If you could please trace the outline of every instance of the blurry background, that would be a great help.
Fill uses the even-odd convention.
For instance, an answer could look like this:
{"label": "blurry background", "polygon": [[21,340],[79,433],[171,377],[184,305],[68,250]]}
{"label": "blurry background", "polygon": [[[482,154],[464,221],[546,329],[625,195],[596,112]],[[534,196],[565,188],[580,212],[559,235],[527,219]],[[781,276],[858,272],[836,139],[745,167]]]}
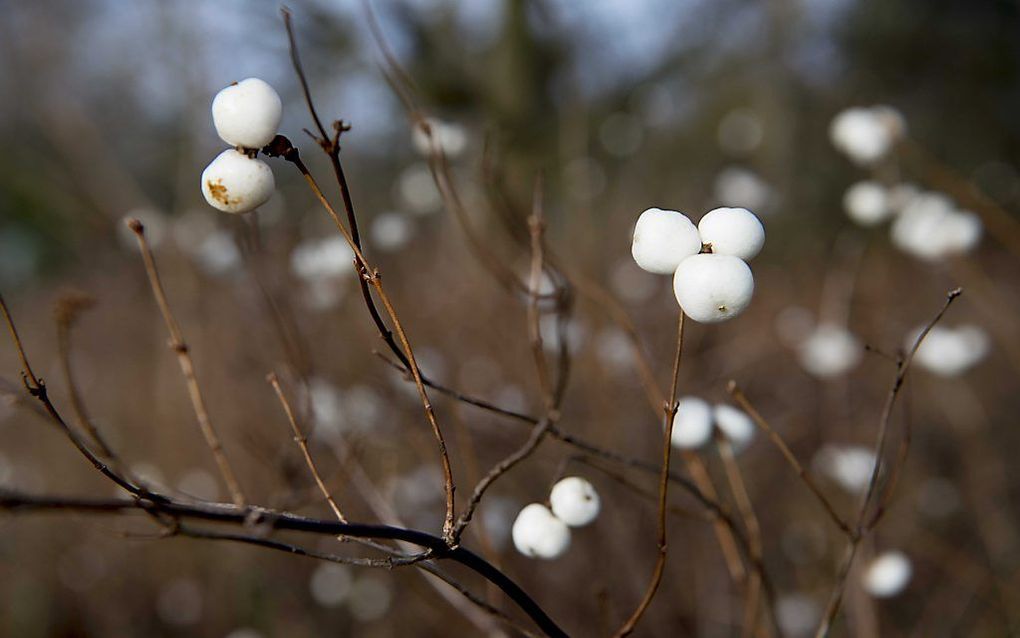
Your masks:
{"label": "blurry background", "polygon": [[[373,3],[385,35],[418,89],[419,104],[435,118],[469,216],[487,251],[526,273],[526,222],[536,173],[544,176],[549,244],[571,274],[610,291],[637,329],[661,385],[668,380],[676,307],[667,278],[641,272],[628,255],[633,221],[654,205],[699,215],[721,204],[751,207],[767,227],[766,250],[755,260],[756,300],[741,317],[720,326],[690,324],[679,392],[722,403],[734,378],[802,460],[820,473],[823,488],[847,519],[856,503],[851,445],[873,446],[881,405],[894,373],[893,363],[863,346],[894,354],[957,285],[967,289],[943,326],[976,326],[986,338],[956,370],[934,365],[914,370],[894,419],[893,446],[909,419],[913,445],[893,506],[862,558],[897,549],[910,556],[914,578],[898,597],[873,601],[853,574],[837,635],[999,636],[1018,629],[1017,430],[1020,292],[1015,212],[1020,206],[1020,10],[1014,2],[926,0],[631,1],[627,0],[380,0]],[[271,159],[279,192],[247,220],[215,212],[201,198],[198,175],[221,148],[208,112],[213,94],[232,81],[258,75],[284,96],[283,127],[326,185],[330,168],[301,129],[311,125],[290,62],[279,7],[270,2],[0,1],[0,247],[0,283],[38,370],[60,406],[67,403],[55,349],[54,303],[72,289],[97,300],[76,329],[72,361],[91,415],[136,472],[166,489],[200,498],[226,499],[200,435],[124,216],[144,221],[218,428],[252,501],[326,517],[264,374],[311,378],[307,400],[315,417],[313,450],[350,519],[378,520],[337,452],[346,447],[407,524],[439,530],[443,496],[434,446],[412,387],[371,352],[379,346],[334,229],[290,165]],[[147,521],[45,516],[0,517],[0,634],[14,636],[380,636],[474,635],[479,631],[412,570],[349,570],[242,546],[144,538]],[[459,389],[532,414],[542,408],[528,346],[524,303],[500,288],[473,256],[434,186],[404,109],[379,70],[381,60],[358,2],[308,0],[290,4],[309,79],[322,117],[349,121],[342,152],[370,254],[380,267],[427,374]],[[467,540],[515,577],[572,635],[607,635],[634,607],[655,561],[655,505],[590,467],[569,467],[597,484],[605,510],[598,522],[575,533],[567,556],[549,563],[523,558],[508,541],[509,525],[523,504],[544,500],[571,449],[549,440],[523,468],[498,482],[480,511],[485,533]],[[768,441],[760,437],[738,458],[762,526],[765,562],[776,585],[779,623],[789,636],[811,634],[830,591],[845,540]],[[661,425],[648,404],[625,332],[602,303],[581,294],[567,334],[575,362],[561,427],[623,454],[657,460]],[[710,526],[695,518],[671,518],[670,559],[663,587],[639,630],[640,635],[732,636],[740,632],[743,593],[730,580]],[[966,255],[922,261],[891,244],[887,225],[860,228],[843,211],[846,188],[866,178],[948,193],[986,222],[983,241]],[[14,350],[6,344],[0,352],[0,482],[32,492],[110,496],[114,490],[23,402]],[[437,397],[462,497],[485,471],[528,436],[519,424]],[[907,121],[906,150],[867,168],[851,162],[829,141],[830,120],[849,106],[893,105]],[[719,458],[711,445],[700,452],[723,488]],[[632,482],[654,489],[654,476],[631,472]],[[695,510],[694,502],[677,489],[676,503]]]}

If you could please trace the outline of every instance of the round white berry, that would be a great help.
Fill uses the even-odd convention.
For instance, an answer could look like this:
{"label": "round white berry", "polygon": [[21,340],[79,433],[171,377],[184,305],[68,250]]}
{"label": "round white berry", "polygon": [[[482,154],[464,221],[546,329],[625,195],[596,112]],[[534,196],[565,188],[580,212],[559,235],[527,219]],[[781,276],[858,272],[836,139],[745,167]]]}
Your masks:
{"label": "round white berry", "polygon": [[673,428],[671,436],[671,442],[673,446],[682,449],[693,449],[702,446],[711,438],[712,430],[712,410],[708,403],[697,397],[687,396],[679,399],[677,412],[673,420]]}
{"label": "round white berry", "polygon": [[725,404],[717,404],[713,410],[713,415],[716,426],[729,440],[734,449],[738,453],[747,447],[753,439],[755,434],[755,425],[750,416],[738,408]]}
{"label": "round white berry", "polygon": [[873,226],[885,220],[894,212],[890,205],[888,191],[876,181],[866,180],[857,183],[848,188],[843,197],[843,204],[847,214],[853,221],[863,226]]}
{"label": "round white berry", "polygon": [[807,372],[817,377],[825,379],[838,377],[848,372],[858,364],[863,352],[863,347],[854,335],[841,326],[829,323],[821,323],[798,344],[798,351],[800,362]]}
{"label": "round white berry", "polygon": [[680,263],[686,258],[699,253],[702,247],[702,242],[697,229],[687,216],[676,211],[651,208],[644,211],[639,217],[633,233],[632,254],[638,265],[646,271],[659,274],[672,274]]}
{"label": "round white berry", "polygon": [[267,145],[276,135],[282,115],[282,102],[276,91],[266,82],[257,78],[248,78],[224,88],[215,97],[212,104],[212,112],[215,129],[220,138],[230,145],[251,149],[259,149]]}
{"label": "round white berry", "polygon": [[872,449],[857,445],[848,445],[826,444],[815,455],[812,462],[817,472],[826,475],[846,491],[853,493],[861,493],[868,487],[876,462],[876,456]]}
{"label": "round white berry", "polygon": [[979,243],[982,233],[982,225],[978,217],[971,212],[955,210],[952,200],[939,193],[923,193],[912,198],[892,225],[891,232],[893,243],[906,252],[925,260],[934,261],[963,254],[973,249]]}
{"label": "round white berry", "polygon": [[711,246],[711,253],[737,257],[746,261],[755,257],[763,247],[765,236],[764,228],[760,220],[750,211],[745,208],[734,208],[722,207],[713,210],[704,215],[697,226],[703,243]]}
{"label": "round white berry", "polygon": [[886,598],[894,596],[903,591],[909,583],[912,575],[912,563],[906,555],[898,551],[888,551],[873,559],[866,568],[863,575],[863,584],[866,591],[873,596],[879,598]]}
{"label": "round white berry", "polygon": [[676,298],[683,311],[693,320],[704,323],[720,322],[736,316],[748,306],[753,295],[754,283],[751,271],[745,262],[735,256],[712,254],[697,254],[684,259],[675,271],[673,285]]}
{"label": "round white berry", "polygon": [[[987,355],[990,347],[990,341],[986,332],[978,326],[968,325],[955,328],[936,326],[930,330],[916,352],[915,361],[923,368],[940,376],[947,377],[955,377],[965,372],[978,363]],[[907,337],[906,348],[911,348],[923,329],[918,327]]]}
{"label": "round white berry", "polygon": [[228,149],[215,158],[202,173],[201,186],[203,194],[208,203],[219,210],[231,213],[242,213],[250,211],[265,203],[275,191],[275,181],[271,168],[262,160],[250,157],[234,149]]}
{"label": "round white berry", "polygon": [[890,151],[897,139],[903,135],[905,127],[901,115],[898,119],[888,107],[862,108],[857,107],[848,109],[840,113],[834,118],[830,127],[830,136],[834,145],[857,163],[863,165],[871,164],[882,158]]}
{"label": "round white berry", "polygon": [[550,501],[553,514],[567,525],[573,527],[582,527],[592,522],[597,516],[600,510],[600,499],[592,484],[583,478],[577,477],[567,477],[557,482],[551,490]]}
{"label": "round white berry", "polygon": [[570,545],[570,529],[566,524],[555,516],[543,504],[533,503],[523,508],[513,523],[511,533],[514,544],[518,551],[526,556],[535,558],[552,559],[562,555]]}

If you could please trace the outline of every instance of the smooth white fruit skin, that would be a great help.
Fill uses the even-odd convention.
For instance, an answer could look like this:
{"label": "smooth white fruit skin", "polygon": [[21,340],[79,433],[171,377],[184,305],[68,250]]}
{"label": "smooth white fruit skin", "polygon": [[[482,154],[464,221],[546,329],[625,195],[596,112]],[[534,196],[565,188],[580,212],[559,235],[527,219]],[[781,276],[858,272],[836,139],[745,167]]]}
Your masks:
{"label": "smooth white fruit skin", "polygon": [[730,255],[747,261],[754,258],[762,249],[765,239],[765,230],[757,216],[746,208],[720,207],[706,213],[698,224],[698,230],[703,243],[711,246],[713,254]]}
{"label": "smooth white fruit skin", "polygon": [[532,503],[522,509],[515,520],[511,529],[511,535],[515,546],[520,553],[531,558],[554,559],[563,554],[570,546],[570,529],[565,523],[556,517],[541,503]]}
{"label": "smooth white fruit skin", "polygon": [[703,323],[715,323],[727,320],[741,313],[749,304],[753,296],[754,282],[751,270],[743,260],[730,255],[696,254],[682,261],[675,271],[673,285],[675,296],[681,308],[691,319]]}
{"label": "smooth white fruit skin", "polygon": [[725,404],[717,404],[713,410],[713,416],[716,426],[729,440],[733,448],[734,452],[738,453],[744,450],[753,440],[756,426],[750,416],[738,408]]}
{"label": "smooth white fruit skin", "polygon": [[223,89],[216,95],[212,103],[212,115],[215,128],[220,138],[230,145],[250,149],[259,149],[267,145],[276,136],[282,115],[282,102],[276,91],[266,82],[257,78],[248,78]]}
{"label": "smooth white fruit skin", "polygon": [[272,170],[265,162],[256,158],[250,158],[234,149],[228,149],[216,157],[204,170],[201,177],[201,186],[203,194],[210,205],[219,210],[230,213],[243,213],[253,210],[267,201],[272,195],[275,189],[275,182]]}
{"label": "smooth white fruit skin", "polygon": [[843,205],[849,218],[860,225],[868,227],[877,225],[890,217],[894,211],[889,204],[889,195],[886,189],[875,181],[868,180],[856,183],[847,189],[843,198]]}
{"label": "smooth white fruit skin", "polygon": [[702,248],[702,240],[696,227],[687,216],[677,211],[649,208],[640,215],[634,229],[632,245],[632,255],[638,266],[647,271],[658,274],[672,274],[685,258],[698,254]]}
{"label": "smooth white fruit skin", "polygon": [[712,410],[708,403],[697,397],[687,396],[679,399],[677,412],[673,420],[673,428],[671,436],[671,442],[674,447],[681,449],[694,449],[702,446],[710,440],[712,433]]}
{"label": "smooth white fruit skin", "polygon": [[879,598],[889,598],[901,593],[909,583],[913,572],[911,561],[906,555],[898,551],[890,551],[882,554],[868,564],[863,575],[863,584],[866,591],[873,596]]}
{"label": "smooth white fruit skin", "polygon": [[553,514],[570,527],[581,527],[593,522],[600,512],[600,499],[593,485],[585,479],[578,477],[566,477],[555,484],[550,493],[550,503]]}

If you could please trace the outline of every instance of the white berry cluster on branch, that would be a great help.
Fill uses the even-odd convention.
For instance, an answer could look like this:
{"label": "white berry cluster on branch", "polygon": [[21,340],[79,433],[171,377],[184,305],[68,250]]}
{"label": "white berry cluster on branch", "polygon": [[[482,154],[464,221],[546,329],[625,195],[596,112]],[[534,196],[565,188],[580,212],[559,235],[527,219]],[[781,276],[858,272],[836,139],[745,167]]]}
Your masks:
{"label": "white berry cluster on branch", "polygon": [[704,323],[722,322],[739,314],[750,304],[754,288],[753,276],[746,262],[756,256],[764,245],[765,233],[762,223],[752,212],[744,208],[730,208],[722,207],[706,213],[697,226],[684,214],[677,211],[652,208],[645,210],[639,217],[633,233],[632,254],[639,267],[655,274],[672,274],[674,293],[683,312],[693,320]]}
{"label": "white berry cluster on branch", "polygon": [[515,546],[520,553],[531,558],[553,559],[562,555],[570,546],[572,527],[583,527],[593,522],[599,513],[601,505],[599,497],[593,485],[583,478],[572,476],[558,481],[551,490],[548,505],[533,502],[522,509],[513,524],[511,534]]}
{"label": "white berry cluster on branch", "polygon": [[213,207],[225,212],[238,214],[251,211],[268,201],[275,189],[275,180],[270,166],[256,157],[259,150],[269,144],[276,135],[282,115],[282,102],[276,91],[266,82],[257,78],[248,78],[224,88],[215,97],[212,104],[212,113],[215,129],[222,140],[234,147],[219,154],[202,173],[201,188],[207,202]]}
{"label": "white berry cluster on branch", "polygon": [[926,261],[938,261],[968,253],[978,244],[983,233],[982,223],[975,214],[958,208],[951,198],[939,192],[925,191],[908,182],[886,183],[878,177],[891,172],[875,170],[877,164],[893,166],[892,150],[906,138],[905,117],[889,106],[877,106],[868,108],[854,107],[837,114],[830,127],[830,135],[833,145],[848,156],[855,164],[872,170],[874,177],[853,183],[844,193],[843,206],[849,219],[862,226],[874,227],[891,220],[891,238],[894,245],[908,254]]}

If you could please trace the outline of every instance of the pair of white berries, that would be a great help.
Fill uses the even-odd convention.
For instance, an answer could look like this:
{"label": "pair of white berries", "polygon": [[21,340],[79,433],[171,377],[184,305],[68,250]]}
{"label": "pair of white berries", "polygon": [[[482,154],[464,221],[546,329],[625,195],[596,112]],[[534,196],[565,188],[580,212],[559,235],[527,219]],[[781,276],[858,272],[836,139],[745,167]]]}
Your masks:
{"label": "pair of white berries", "polygon": [[600,499],[592,484],[581,477],[567,477],[557,482],[551,490],[549,501],[550,507],[540,503],[532,503],[522,509],[513,523],[511,534],[515,546],[520,553],[531,558],[553,559],[562,555],[569,547],[571,539],[570,527],[582,527],[594,521],[600,510]]}
{"label": "pair of white berries", "polygon": [[222,152],[203,171],[201,179],[202,192],[209,204],[221,211],[238,214],[248,212],[265,203],[275,191],[275,180],[270,166],[255,156],[258,150],[269,144],[276,135],[282,115],[282,102],[276,91],[266,82],[257,78],[249,78],[224,88],[215,97],[212,104],[212,116],[217,133],[222,140],[235,147]]}
{"label": "pair of white berries", "polygon": [[869,107],[855,107],[844,110],[835,116],[831,123],[829,132],[831,141],[836,148],[844,153],[854,162],[860,165],[871,165],[885,157],[906,134],[906,121],[902,114],[894,108],[883,105]]}
{"label": "pair of white berries", "polygon": [[760,220],[746,208],[715,208],[706,214],[696,227],[686,215],[676,211],[650,208],[640,215],[633,233],[632,254],[638,266],[649,272],[660,274],[672,274],[674,293],[681,308],[690,318],[703,323],[720,322],[738,315],[750,304],[754,288],[753,274],[745,262],[758,254],[764,245],[765,233]]}
{"label": "pair of white berries", "polygon": [[671,435],[671,442],[674,447],[681,449],[696,449],[706,444],[712,437],[715,427],[730,443],[736,452],[740,452],[749,445],[755,435],[755,425],[749,416],[741,410],[733,406],[725,404],[717,404],[713,406],[698,397],[687,396],[679,399],[677,411],[673,420],[673,429]]}

